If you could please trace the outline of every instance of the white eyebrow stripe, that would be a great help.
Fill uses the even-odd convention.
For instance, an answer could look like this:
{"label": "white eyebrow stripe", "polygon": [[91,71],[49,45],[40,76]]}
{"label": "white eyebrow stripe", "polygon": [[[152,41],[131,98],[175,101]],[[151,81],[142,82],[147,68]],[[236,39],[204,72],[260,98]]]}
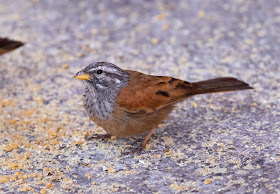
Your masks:
{"label": "white eyebrow stripe", "polygon": [[98,70],[102,70],[106,72],[112,73],[116,73],[119,71],[116,69],[104,66],[96,66],[98,67],[93,67],[88,71],[92,72]]}
{"label": "white eyebrow stripe", "polygon": [[91,72],[92,72],[96,70],[95,68],[92,68],[88,71]]}

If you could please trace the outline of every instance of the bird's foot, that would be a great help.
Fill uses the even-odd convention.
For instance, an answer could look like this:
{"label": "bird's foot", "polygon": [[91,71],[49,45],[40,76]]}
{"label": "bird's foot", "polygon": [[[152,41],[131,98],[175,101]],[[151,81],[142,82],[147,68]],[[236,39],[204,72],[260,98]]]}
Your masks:
{"label": "bird's foot", "polygon": [[111,135],[109,134],[94,134],[90,135],[84,138],[88,141],[90,140],[97,139],[106,140],[111,138]]}
{"label": "bird's foot", "polygon": [[139,146],[135,148],[132,147],[126,148],[130,151],[124,152],[122,152],[122,156],[131,155],[135,154],[135,153],[139,154],[145,149],[145,145],[141,143],[140,146]]}

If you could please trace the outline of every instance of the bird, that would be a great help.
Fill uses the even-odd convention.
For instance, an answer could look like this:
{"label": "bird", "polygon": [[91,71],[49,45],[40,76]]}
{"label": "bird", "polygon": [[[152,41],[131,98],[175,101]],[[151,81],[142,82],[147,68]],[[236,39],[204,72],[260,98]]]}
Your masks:
{"label": "bird", "polygon": [[129,154],[142,152],[151,135],[152,135],[160,123],[165,120],[175,107],[176,104],[195,95],[201,94],[253,89],[249,84],[232,77],[223,77],[202,81],[190,83],[190,82],[167,76],[148,75],[140,72],[129,70],[124,70],[114,64],[107,62],[94,62],[75,74],[74,78],[80,79],[84,82],[85,86],[83,98],[83,104],[91,120],[97,125],[103,128],[108,133],[103,135],[99,134],[95,134],[87,137],[87,140],[96,139],[106,139],[112,136],[123,137],[128,137],[148,132],[147,135],[140,145],[129,152],[124,153]]}

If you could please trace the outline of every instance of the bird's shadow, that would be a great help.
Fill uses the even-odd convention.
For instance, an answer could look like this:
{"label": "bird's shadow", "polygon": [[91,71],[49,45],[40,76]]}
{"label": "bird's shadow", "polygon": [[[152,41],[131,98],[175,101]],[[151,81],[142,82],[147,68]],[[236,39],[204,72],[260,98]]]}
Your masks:
{"label": "bird's shadow", "polygon": [[[152,152],[163,151],[169,149],[180,149],[181,145],[188,146],[196,145],[198,146],[204,142],[210,141],[211,135],[217,133],[215,130],[221,128],[226,128],[228,129],[236,127],[240,122],[245,123],[249,126],[250,125],[249,120],[251,110],[252,112],[252,107],[250,104],[246,105],[235,105],[230,101],[226,101],[222,103],[225,104],[225,108],[214,110],[205,107],[191,108],[184,112],[184,110],[178,110],[180,116],[175,117],[172,113],[169,118],[163,122],[163,127],[159,127],[150,138],[149,143],[151,143],[150,149],[143,150],[146,152]],[[122,146],[130,145],[134,147],[139,146],[146,136],[147,132],[137,136],[135,136],[128,138],[119,139],[119,146],[124,145]],[[166,143],[166,138],[172,139],[173,143]],[[236,109],[237,111],[232,111],[232,109]],[[261,108],[258,112],[262,112]]]}

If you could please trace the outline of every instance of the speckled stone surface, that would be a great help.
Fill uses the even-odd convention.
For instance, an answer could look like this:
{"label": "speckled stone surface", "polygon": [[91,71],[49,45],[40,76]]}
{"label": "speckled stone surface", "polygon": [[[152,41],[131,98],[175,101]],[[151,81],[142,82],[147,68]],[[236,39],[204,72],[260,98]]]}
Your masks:
{"label": "speckled stone surface", "polygon": [[[20,0],[12,1],[0,0],[0,35],[26,42],[24,47],[0,57],[0,191],[10,193],[27,192],[58,193],[108,193],[112,192],[147,193],[273,193],[280,192],[280,90],[280,0],[263,0],[199,1],[195,0],[183,1],[128,1],[124,0],[104,1],[35,1]],[[131,145],[137,146],[145,136],[120,139],[85,141],[84,136],[88,133],[103,133],[102,129],[89,120],[82,106],[82,96],[83,86],[81,82],[72,78],[75,73],[93,61],[106,61],[114,63],[122,68],[135,70],[150,74],[167,75],[190,81],[198,81],[223,76],[232,76],[248,82],[255,90],[196,96],[182,103],[158,129],[151,139],[143,154],[121,157],[121,152]]]}

